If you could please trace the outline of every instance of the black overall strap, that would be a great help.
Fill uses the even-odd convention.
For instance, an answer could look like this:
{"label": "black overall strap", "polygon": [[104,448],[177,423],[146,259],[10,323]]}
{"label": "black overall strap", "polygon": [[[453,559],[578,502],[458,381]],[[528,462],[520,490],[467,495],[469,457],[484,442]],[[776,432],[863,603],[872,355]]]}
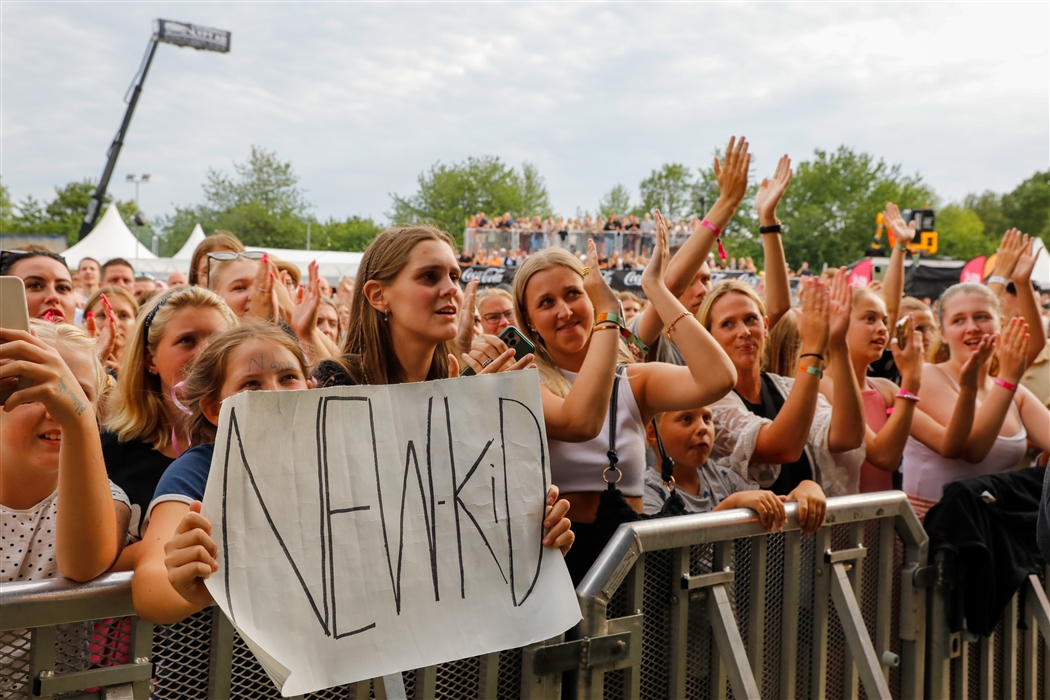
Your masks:
{"label": "black overall strap", "polygon": [[674,478],[674,461],[666,452],[657,424],[657,419],[654,417],[652,421],[661,463],[661,473],[663,482],[673,491],[674,487],[673,476]]}
{"label": "black overall strap", "polygon": [[[609,430],[609,448],[607,455],[609,462],[609,467],[604,471],[603,475],[608,485],[608,490],[614,490],[622,475],[622,471],[618,467],[618,456],[616,450],[616,433],[617,415],[618,395],[620,379],[617,366],[617,372],[614,377],[608,414]],[[616,479],[611,479],[609,474],[614,469],[616,473]]]}

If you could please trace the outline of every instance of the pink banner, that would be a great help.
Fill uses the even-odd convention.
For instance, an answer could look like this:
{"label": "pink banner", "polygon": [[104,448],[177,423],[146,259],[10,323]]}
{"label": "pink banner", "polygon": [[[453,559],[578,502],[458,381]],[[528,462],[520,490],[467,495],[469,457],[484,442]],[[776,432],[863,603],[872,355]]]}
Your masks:
{"label": "pink banner", "polygon": [[852,287],[867,287],[870,283],[872,279],[872,262],[869,258],[858,263],[850,272],[849,282]]}
{"label": "pink banner", "polygon": [[960,283],[981,283],[983,279],[983,275],[985,266],[985,256],[980,256],[968,262],[963,268],[960,274]]}

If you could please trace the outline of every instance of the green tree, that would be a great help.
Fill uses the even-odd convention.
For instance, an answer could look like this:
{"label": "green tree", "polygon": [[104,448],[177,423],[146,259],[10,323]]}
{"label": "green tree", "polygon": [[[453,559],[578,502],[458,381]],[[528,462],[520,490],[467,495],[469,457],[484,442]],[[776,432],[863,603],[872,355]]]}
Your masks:
{"label": "green tree", "polygon": [[492,216],[507,212],[515,216],[548,216],[551,212],[545,181],[532,164],[524,163],[520,173],[494,156],[472,157],[461,163],[446,164],[439,162],[417,177],[418,191],[406,197],[391,193],[393,210],[389,215],[394,224],[403,225],[422,222],[431,223],[461,239],[466,220],[481,210]]}
{"label": "green tree", "polygon": [[364,251],[378,235],[383,230],[371,220],[355,216],[342,221],[331,219],[324,223],[315,225],[311,232],[312,244],[319,248],[323,247],[336,250]]}
{"label": "green tree", "polygon": [[[16,206],[8,200],[9,214],[3,225],[3,232],[10,233],[65,235],[70,246],[78,241],[80,226],[86,214],[91,196],[94,192],[96,184],[92,179],[86,178],[82,180],[71,182],[62,187],[55,187],[55,198],[44,204],[30,195]],[[116,202],[125,222],[132,226],[131,219],[137,211],[133,202]],[[111,196],[107,195],[104,206],[109,206],[113,201]]]}
{"label": "green tree", "polygon": [[788,263],[794,267],[806,259],[814,268],[825,262],[833,266],[844,265],[860,257],[873,239],[876,227],[876,215],[888,201],[893,201],[902,209],[936,205],[935,193],[917,176],[903,175],[900,165],[889,165],[871,155],[857,152],[844,145],[834,152],[816,150],[812,161],[799,163],[791,184],[779,206],[778,213],[785,227],[784,245]]}
{"label": "green tree", "polygon": [[630,192],[628,188],[622,184],[617,184],[599,200],[598,206],[598,210],[601,215],[606,218],[613,214],[620,215],[631,213]]}
{"label": "green tree", "polygon": [[985,233],[985,224],[974,210],[955,204],[951,204],[936,211],[936,226],[938,234],[938,253],[958,259],[969,259],[991,253]]}
{"label": "green tree", "polygon": [[[758,221],[754,206],[754,200],[758,187],[757,183],[753,182],[748,187],[745,196],[730,222],[724,227],[722,240],[728,257],[751,257],[759,268],[763,268],[764,258],[761,238],[758,232]],[[691,214],[701,218],[718,198],[720,193],[713,166],[698,167],[698,179],[691,191]],[[724,151],[720,148],[714,151],[713,156],[722,160]]]}
{"label": "green tree", "polygon": [[[996,247],[1002,235],[1009,227],[1008,221],[1003,211],[1002,202],[1003,197],[991,191],[986,191],[981,194],[971,194],[966,196],[962,202],[962,206],[975,212],[984,225],[984,235],[988,245]],[[941,224],[938,220],[938,229]]]}
{"label": "green tree", "polygon": [[14,207],[7,188],[0,178],[0,232],[4,233],[9,232],[11,227],[14,216]]}
{"label": "green tree", "polygon": [[1041,237],[1045,243],[1050,243],[1050,170],[1038,172],[1023,182],[1011,192],[1002,198],[1002,211],[1010,227],[1015,227],[1026,233]]}
{"label": "green tree", "polygon": [[638,185],[644,211],[659,209],[666,218],[676,220],[690,214],[693,183],[690,169],[683,164],[668,163],[653,171]]}

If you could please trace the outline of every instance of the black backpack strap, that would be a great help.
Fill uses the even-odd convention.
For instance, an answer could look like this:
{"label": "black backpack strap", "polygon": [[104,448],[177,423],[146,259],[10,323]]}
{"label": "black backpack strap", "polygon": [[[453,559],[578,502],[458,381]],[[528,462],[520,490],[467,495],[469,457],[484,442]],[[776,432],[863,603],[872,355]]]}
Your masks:
{"label": "black backpack strap", "polygon": [[674,461],[666,452],[657,424],[655,416],[652,421],[661,463],[661,470],[662,480],[671,492],[675,490],[674,473]]}
{"label": "black backpack strap", "polygon": [[[615,446],[616,440],[617,407],[620,378],[617,373],[614,378],[608,414],[609,430],[609,448],[607,455],[610,464],[603,472],[603,479],[607,482],[609,490],[614,490],[617,484],[622,477],[622,472],[617,465],[618,457]],[[615,478],[612,477],[615,471]]]}

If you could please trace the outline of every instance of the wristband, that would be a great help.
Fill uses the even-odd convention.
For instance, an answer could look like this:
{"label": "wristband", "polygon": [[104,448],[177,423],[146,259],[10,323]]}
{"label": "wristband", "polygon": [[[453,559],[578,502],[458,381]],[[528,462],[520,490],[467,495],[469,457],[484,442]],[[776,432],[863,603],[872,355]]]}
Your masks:
{"label": "wristband", "polygon": [[604,330],[613,329],[619,331],[619,326],[615,325],[596,325],[591,331],[594,332]]}
{"label": "wristband", "polygon": [[759,229],[760,234],[767,234],[778,233],[778,234],[782,232],[782,227],[780,223],[768,226],[760,226]]}
{"label": "wristband", "polygon": [[728,258],[721,239],[722,229],[718,227],[706,219],[700,221],[700,225],[712,231],[716,236],[717,246],[720,259],[724,261]]}
{"label": "wristband", "polygon": [[905,253],[909,252],[909,248],[908,248],[907,244],[903,244],[899,241],[894,247],[898,249],[905,252]]}
{"label": "wristband", "polygon": [[901,389],[896,395],[895,398],[900,398],[908,400],[917,403],[921,400],[919,396],[905,389]]}
{"label": "wristband", "polygon": [[598,314],[595,324],[607,321],[614,323],[619,327],[624,327],[625,323],[623,318],[618,313],[612,312],[603,312]]}
{"label": "wristband", "polygon": [[801,355],[800,354],[800,358],[811,357],[816,357],[821,361],[825,360],[821,354],[813,353],[806,353]]}
{"label": "wristband", "polygon": [[1009,284],[1009,280],[1003,276],[993,275],[987,279],[986,284],[989,285],[996,283],[1000,284],[1005,287]]}
{"label": "wristband", "polygon": [[798,367],[798,371],[803,372],[822,378],[823,374],[822,370],[818,367],[814,366],[801,365]]}
{"label": "wristband", "polygon": [[1018,385],[1010,383],[1000,378],[996,377],[994,381],[995,384],[1011,392],[1016,392]]}

